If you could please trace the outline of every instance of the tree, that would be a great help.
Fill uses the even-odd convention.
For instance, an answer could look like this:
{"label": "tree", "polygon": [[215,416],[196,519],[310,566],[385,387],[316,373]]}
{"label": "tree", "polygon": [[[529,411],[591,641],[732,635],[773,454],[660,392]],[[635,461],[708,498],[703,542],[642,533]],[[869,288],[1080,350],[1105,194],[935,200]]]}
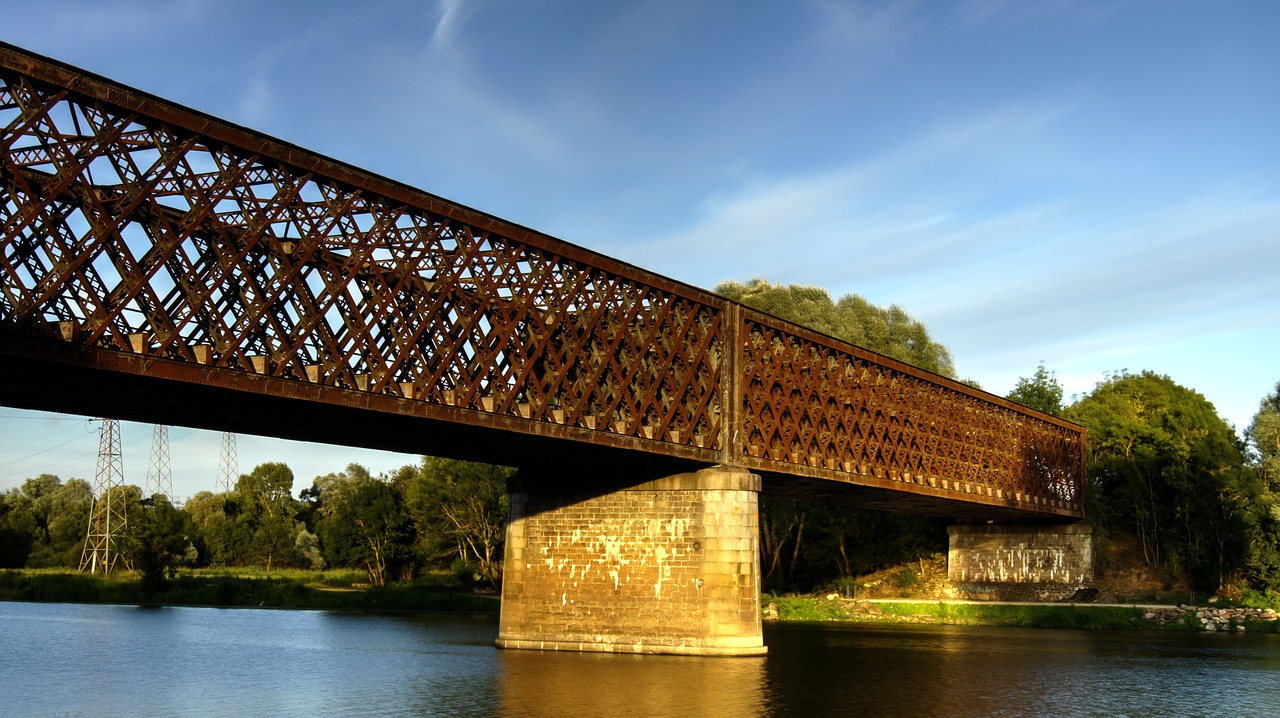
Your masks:
{"label": "tree", "polygon": [[32,550],[36,525],[34,514],[30,509],[29,502],[21,495],[20,490],[15,488],[0,495],[0,568],[24,568]]}
{"label": "tree", "polygon": [[193,524],[193,543],[197,550],[200,564],[229,565],[237,564],[233,536],[233,527],[227,513],[229,494],[201,491],[187,500],[183,506],[183,510],[190,518]]}
{"label": "tree", "polygon": [[70,479],[64,484],[56,475],[43,474],[25,481],[21,487],[6,492],[0,504],[0,565],[15,567],[76,567],[79,561],[93,498],[90,486],[81,479]]}
{"label": "tree", "polygon": [[496,586],[501,578],[501,564],[507,514],[506,480],[513,474],[513,470],[505,467],[442,458],[424,457],[409,485],[407,496],[411,513],[418,531],[420,548],[426,555],[445,556],[476,563],[481,578]]}
{"label": "tree", "polygon": [[1249,445],[1251,464],[1262,486],[1254,505],[1256,516],[1256,532],[1251,542],[1247,569],[1250,580],[1258,589],[1266,591],[1280,589],[1280,485],[1280,423],[1280,382],[1275,390],[1262,399],[1258,409],[1245,433]]}
{"label": "tree", "polygon": [[1244,568],[1255,523],[1252,507],[1261,487],[1255,476],[1248,472],[1231,428],[1203,396],[1160,375],[1145,372],[1139,375],[1120,374],[1107,379],[1068,411],[1066,416],[1087,426],[1089,433],[1090,516],[1104,530],[1131,531],[1140,541],[1149,565],[1188,576],[1195,591],[1214,593],[1229,574]]}
{"label": "tree", "polygon": [[412,558],[413,530],[402,493],[389,481],[370,477],[365,470],[338,482],[331,483],[328,490],[335,495],[325,503],[326,510],[318,528],[323,543],[332,563],[364,568],[373,585],[381,587],[397,576]]}
{"label": "tree", "polygon": [[761,581],[767,590],[780,590],[787,588],[804,546],[804,529],[806,513],[812,502],[774,497],[761,497],[758,513],[761,557]]}
{"label": "tree", "polygon": [[175,508],[163,494],[157,494],[150,498],[141,500],[139,508],[129,515],[122,548],[132,564],[141,574],[141,587],[144,595],[153,595],[163,590],[166,580],[176,576],[178,565],[185,560],[190,545],[193,526],[189,515]]}
{"label": "tree", "polygon": [[1280,383],[1277,383],[1275,390],[1266,396],[1260,403],[1259,408],[1245,432],[1252,454],[1253,463],[1268,490],[1272,490],[1280,478]]}
{"label": "tree", "polygon": [[950,353],[945,347],[931,339],[924,324],[913,318],[901,306],[893,305],[886,309],[875,306],[860,296],[851,293],[834,302],[824,288],[798,285],[775,285],[757,277],[746,284],[730,281],[717,285],[714,291],[730,299],[830,336],[941,375],[954,378],[955,372]]}
{"label": "tree", "polygon": [[274,462],[259,464],[251,473],[240,476],[236,486],[236,491],[251,511],[268,517],[287,516],[291,519],[296,512],[291,494],[294,477],[292,472],[286,464]]}
{"label": "tree", "polygon": [[275,462],[259,464],[251,473],[240,476],[235,490],[240,510],[236,520],[241,526],[243,536],[248,537],[247,557],[270,572],[279,563],[287,563],[292,556],[298,533],[304,528],[294,519],[298,509],[291,495],[294,475],[286,464]]}
{"label": "tree", "polygon": [[1055,373],[1047,371],[1042,361],[1031,378],[1020,378],[1014,388],[1006,398],[1054,416],[1061,416],[1064,409],[1062,404],[1063,389],[1057,380]]}

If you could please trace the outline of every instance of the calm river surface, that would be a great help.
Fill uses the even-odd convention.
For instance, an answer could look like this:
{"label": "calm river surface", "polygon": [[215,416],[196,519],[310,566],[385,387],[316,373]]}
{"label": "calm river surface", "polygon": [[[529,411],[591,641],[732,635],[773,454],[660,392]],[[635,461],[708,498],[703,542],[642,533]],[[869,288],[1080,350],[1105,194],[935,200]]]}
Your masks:
{"label": "calm river surface", "polygon": [[766,658],[705,658],[501,651],[493,648],[497,619],[438,615],[377,615],[334,612],[0,603],[0,716],[700,716],[976,716],[1280,716],[1280,635],[1079,631],[929,626],[791,625],[766,627]]}

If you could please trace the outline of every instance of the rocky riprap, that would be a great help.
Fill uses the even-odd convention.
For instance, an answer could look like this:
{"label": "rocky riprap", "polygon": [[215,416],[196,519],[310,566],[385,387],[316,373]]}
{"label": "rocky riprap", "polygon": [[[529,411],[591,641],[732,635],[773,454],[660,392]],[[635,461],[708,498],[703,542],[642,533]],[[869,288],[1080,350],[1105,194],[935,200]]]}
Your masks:
{"label": "rocky riprap", "polygon": [[1149,610],[1144,615],[1144,619],[1160,625],[1177,623],[1185,624],[1193,617],[1199,620],[1205,631],[1233,631],[1242,632],[1246,630],[1244,625],[1245,621],[1264,622],[1274,622],[1280,617],[1276,610],[1269,608],[1201,607],[1186,605],[1181,605],[1174,607]]}

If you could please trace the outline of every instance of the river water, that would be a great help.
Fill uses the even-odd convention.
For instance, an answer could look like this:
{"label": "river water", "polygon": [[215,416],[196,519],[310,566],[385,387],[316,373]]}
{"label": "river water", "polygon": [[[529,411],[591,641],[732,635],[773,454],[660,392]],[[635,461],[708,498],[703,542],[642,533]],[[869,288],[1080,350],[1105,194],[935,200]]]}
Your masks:
{"label": "river water", "polygon": [[1081,631],[969,627],[839,624],[766,626],[767,657],[709,658],[506,651],[494,649],[496,618],[447,615],[381,615],[333,612],[16,603],[0,603],[0,716],[697,716],[707,718],[742,716],[1274,716],[1280,715],[1280,635]]}

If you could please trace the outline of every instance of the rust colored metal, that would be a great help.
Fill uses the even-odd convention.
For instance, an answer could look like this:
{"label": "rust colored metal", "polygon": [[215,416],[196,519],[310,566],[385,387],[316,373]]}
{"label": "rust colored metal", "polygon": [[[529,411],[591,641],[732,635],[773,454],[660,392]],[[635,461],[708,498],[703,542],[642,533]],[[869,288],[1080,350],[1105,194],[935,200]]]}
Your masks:
{"label": "rust colored metal", "polygon": [[[91,411],[111,405],[160,421],[226,429],[248,426],[261,433],[504,461],[570,461],[575,454],[748,467],[766,476],[766,490],[802,495],[846,494],[866,503],[975,518],[1071,519],[1081,517],[1085,436],[1081,428],[734,304],[728,300],[11,46],[0,45],[0,360],[9,402],[31,408]],[[271,422],[261,412],[288,406],[290,420]],[[129,386],[132,400],[101,385]]]}

